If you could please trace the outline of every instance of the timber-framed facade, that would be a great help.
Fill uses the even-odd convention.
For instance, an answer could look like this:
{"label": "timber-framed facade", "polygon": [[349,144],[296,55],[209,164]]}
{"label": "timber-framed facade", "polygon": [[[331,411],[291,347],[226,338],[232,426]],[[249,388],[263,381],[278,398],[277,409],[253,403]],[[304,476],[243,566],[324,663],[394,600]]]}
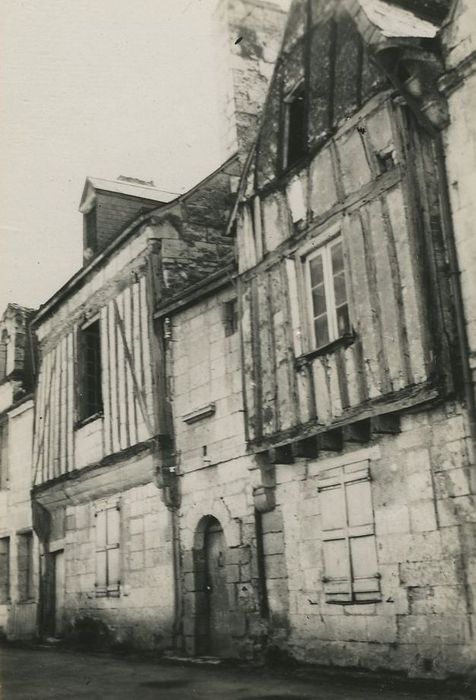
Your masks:
{"label": "timber-framed facade", "polygon": [[80,207],[84,217],[84,267],[35,314],[32,327],[38,341],[33,458],[33,522],[41,552],[39,634],[90,643],[243,658],[292,657],[308,662],[403,671],[419,676],[463,675],[474,670],[474,486],[474,247],[469,214],[475,210],[469,190],[460,183],[469,173],[471,157],[461,153],[465,137],[474,145],[476,134],[459,114],[468,104],[475,63],[465,2],[440,0],[293,0],[281,44],[283,14],[265,0],[220,4],[229,49],[226,141],[233,146],[225,163],[180,197],[133,179],[87,179]]}

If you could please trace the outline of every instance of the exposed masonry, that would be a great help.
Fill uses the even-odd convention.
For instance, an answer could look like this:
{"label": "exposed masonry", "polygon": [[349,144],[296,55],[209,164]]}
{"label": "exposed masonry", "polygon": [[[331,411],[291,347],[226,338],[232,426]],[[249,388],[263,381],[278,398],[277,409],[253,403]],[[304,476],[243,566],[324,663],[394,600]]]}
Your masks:
{"label": "exposed masonry", "polygon": [[[456,2],[445,26],[441,24],[448,6],[440,1],[419,3],[419,14],[397,14],[417,7],[413,1],[387,2],[386,25],[395,31],[390,43],[384,29],[368,20],[369,3],[296,0],[291,7],[281,50],[261,114],[256,150],[246,159],[242,145],[252,140],[277,44],[280,15],[260,0],[248,0],[230,13],[223,3],[218,22],[227,22],[234,53],[224,72],[230,79],[226,112],[235,116],[224,141],[240,145],[240,152],[189,192],[127,222],[102,251],[38,312],[33,325],[40,345],[35,414],[33,513],[35,530],[41,543],[40,635],[58,635],[91,644],[257,659],[291,656],[307,662],[403,671],[412,675],[441,677],[474,671],[474,601],[476,574],[473,439],[467,370],[474,367],[473,314],[470,159],[462,145],[475,139],[468,113],[473,66],[468,3]],[[305,262],[335,239],[342,241],[348,321],[345,332],[320,345],[308,322],[314,315]],[[102,410],[80,421],[76,412],[84,386],[78,342],[83,327],[98,317],[100,322]],[[294,89],[304,80],[305,104],[297,110],[307,141],[300,158],[291,165],[285,128]],[[451,246],[453,230],[458,250],[469,359],[458,315],[458,287]],[[440,32],[449,70],[445,72],[437,44],[418,38],[422,31]],[[441,155],[441,133],[448,165],[450,212]],[[20,605],[19,619],[37,609]],[[123,203],[107,219],[127,213]]]}

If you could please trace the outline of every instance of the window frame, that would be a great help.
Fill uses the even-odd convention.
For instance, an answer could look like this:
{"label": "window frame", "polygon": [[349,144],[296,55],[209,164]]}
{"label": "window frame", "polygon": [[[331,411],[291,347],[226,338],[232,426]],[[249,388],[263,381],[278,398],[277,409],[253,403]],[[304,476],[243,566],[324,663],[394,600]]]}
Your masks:
{"label": "window frame", "polygon": [[[103,415],[104,406],[103,385],[102,387],[103,375],[101,325],[100,315],[97,314],[79,327],[77,333],[77,374],[78,378],[77,385],[77,424],[80,426],[94,419]],[[85,340],[87,331],[97,323],[98,333],[98,345],[99,370],[95,375],[98,379],[98,394],[99,398],[92,403],[89,400],[89,386],[88,382],[91,381],[86,365],[88,361],[86,355],[87,349]]]}
{"label": "window frame", "polygon": [[[122,568],[121,553],[122,531],[121,506],[119,502],[111,504],[105,504],[96,508],[95,513],[95,591],[96,597],[119,597],[121,588],[121,574]],[[117,535],[118,541],[108,542],[108,511],[117,511]],[[109,552],[118,550],[118,573],[117,580],[113,582],[110,581],[110,557]],[[98,554],[105,553],[105,566],[106,578],[104,586],[98,583]],[[98,543],[98,518],[104,513],[105,543],[103,544]]]}
{"label": "window frame", "polygon": [[[308,352],[318,351],[342,339],[350,338],[353,334],[353,330],[349,277],[349,272],[345,257],[344,238],[342,227],[340,223],[324,233],[324,237],[320,237],[304,250],[301,251],[300,256],[304,289],[303,293],[308,331]],[[323,280],[326,304],[326,309],[328,340],[318,344],[315,327],[315,319],[319,317],[314,315],[313,293],[310,270],[310,263],[318,257],[322,257],[323,269]],[[348,320],[348,331],[340,335],[338,327],[337,307],[335,298],[334,275],[332,260],[332,249],[340,242],[342,246],[344,283]]]}

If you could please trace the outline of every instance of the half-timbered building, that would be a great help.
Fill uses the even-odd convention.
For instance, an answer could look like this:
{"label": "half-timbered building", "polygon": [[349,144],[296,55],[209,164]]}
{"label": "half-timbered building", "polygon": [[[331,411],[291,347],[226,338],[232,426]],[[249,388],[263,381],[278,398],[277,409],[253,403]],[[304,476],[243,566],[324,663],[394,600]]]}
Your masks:
{"label": "half-timbered building", "polygon": [[41,633],[102,644],[181,649],[191,654],[282,659],[288,655],[310,662],[407,671],[417,676],[465,673],[474,668],[474,340],[472,194],[466,183],[472,160],[464,138],[474,145],[475,129],[460,116],[470,104],[474,58],[468,2],[443,0],[293,0],[279,56],[282,14],[264,0],[223,1],[216,16],[222,43],[216,48],[226,117],[220,137],[228,160],[185,195],[177,196],[135,179],[87,179],[80,207],[84,217],[84,266],[35,316],[38,345],[32,499],[35,530],[41,542]]}
{"label": "half-timbered building", "polygon": [[472,566],[474,549],[474,415],[474,387],[468,379],[468,354],[444,155],[444,135],[448,125],[448,105],[439,87],[445,71],[445,32],[456,32],[443,23],[450,3],[434,2],[296,0],[291,6],[282,47],[263,112],[258,139],[243,174],[230,231],[236,235],[239,271],[238,280],[246,440],[255,469],[254,504],[262,523],[271,522],[262,544],[270,644],[305,661],[407,670],[419,675],[466,671],[475,665],[472,620],[475,584]]}
{"label": "half-timbered building", "polygon": [[152,316],[158,305],[220,269],[233,254],[233,242],[224,235],[246,145],[256,131],[256,115],[267,88],[281,38],[284,15],[274,4],[255,0],[232,3],[227,0],[219,4],[217,15],[220,89],[225,109],[223,133],[219,134],[227,159],[223,165],[182,196],[158,190],[152,184],[125,177],[114,181],[87,178],[80,206],[84,219],[84,266],[38,312],[33,320],[39,349],[33,457],[33,496],[35,525],[42,547],[40,634],[62,636],[82,642],[162,649],[178,645],[181,596],[179,537],[177,519],[178,498],[173,435],[173,407],[165,363],[168,324],[155,328]]}

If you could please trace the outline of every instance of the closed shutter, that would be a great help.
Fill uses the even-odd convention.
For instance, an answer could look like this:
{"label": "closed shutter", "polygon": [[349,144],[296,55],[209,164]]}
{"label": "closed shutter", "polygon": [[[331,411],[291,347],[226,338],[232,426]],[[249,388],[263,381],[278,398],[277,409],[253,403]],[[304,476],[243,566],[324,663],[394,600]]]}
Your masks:
{"label": "closed shutter", "polygon": [[120,577],[120,515],[119,506],[96,511],[96,596],[115,596],[119,595]]}
{"label": "closed shutter", "polygon": [[367,602],[380,599],[380,580],[377,561],[369,466],[365,462],[335,469],[323,474],[318,483],[321,502],[323,551],[325,573],[323,579],[327,602],[338,603]]}

